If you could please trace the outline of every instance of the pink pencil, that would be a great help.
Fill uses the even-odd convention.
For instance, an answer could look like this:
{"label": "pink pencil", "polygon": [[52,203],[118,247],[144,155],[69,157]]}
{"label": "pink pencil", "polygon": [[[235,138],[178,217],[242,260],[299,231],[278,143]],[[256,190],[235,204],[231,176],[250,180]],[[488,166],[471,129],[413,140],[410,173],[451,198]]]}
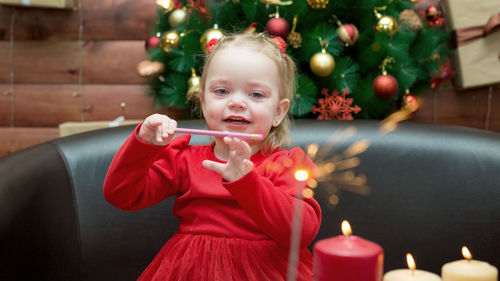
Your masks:
{"label": "pink pencil", "polygon": [[259,134],[255,134],[239,133],[223,131],[203,130],[199,129],[177,128],[175,129],[176,133],[185,133],[202,135],[221,136],[237,137],[243,139],[259,140],[263,140],[263,135]]}

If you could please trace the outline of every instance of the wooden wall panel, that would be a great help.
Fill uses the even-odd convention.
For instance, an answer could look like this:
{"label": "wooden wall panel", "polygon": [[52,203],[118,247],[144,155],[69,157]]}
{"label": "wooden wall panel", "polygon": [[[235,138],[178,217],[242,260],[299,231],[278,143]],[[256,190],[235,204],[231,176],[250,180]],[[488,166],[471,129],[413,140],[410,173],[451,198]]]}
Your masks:
{"label": "wooden wall panel", "polygon": [[13,100],[11,95],[10,94],[10,86],[8,85],[4,85],[0,84],[0,126],[4,126],[8,124],[10,127],[10,123],[12,110],[11,111],[12,106],[12,102]]}
{"label": "wooden wall panel", "polygon": [[82,7],[81,16],[77,9],[48,9],[8,6],[0,5],[0,40],[10,40],[10,25],[14,11],[15,17],[14,40],[42,40],[69,41],[78,40],[79,32],[80,16],[82,21],[83,40],[144,40],[149,35],[157,16],[156,10],[157,6],[155,1],[117,0],[80,0]]}
{"label": "wooden wall panel", "polygon": [[90,43],[85,46],[84,57],[84,64],[83,83],[88,84],[146,84],[146,80],[138,75],[137,70],[137,64],[148,57],[145,50],[143,41],[96,41]]}
{"label": "wooden wall panel", "polygon": [[[141,120],[153,113],[158,112],[168,114],[175,118],[182,118],[183,111],[166,108],[160,110],[154,109],[153,98],[147,94],[149,86],[143,85],[83,85],[82,90],[82,96],[78,95],[78,85],[25,85],[19,84],[14,87],[13,109],[14,107],[14,127],[56,127],[60,124],[66,122],[113,120],[122,114],[121,102],[126,103],[123,112],[126,119]],[[1,95],[0,100],[0,126],[11,126],[11,95]],[[9,85],[0,85],[0,91]]]}
{"label": "wooden wall panel", "polygon": [[[83,65],[82,83],[87,84],[144,84],[146,80],[137,74],[136,65],[147,57],[143,41],[88,41],[81,49],[79,41],[19,41],[14,43],[13,56],[13,68],[15,83],[24,84],[78,84],[80,65]],[[9,41],[0,41],[0,65],[4,66],[0,72],[0,83],[10,83],[10,48]]]}
{"label": "wooden wall panel", "polygon": [[59,137],[59,132],[58,128],[50,128],[28,127],[20,127],[16,128],[4,127],[0,127],[0,157],[19,150],[38,144],[55,139]]}
{"label": "wooden wall panel", "polygon": [[495,131],[500,131],[500,84],[491,86],[491,92],[489,87],[484,87],[461,91],[457,91],[453,89],[426,93],[422,95],[423,101],[421,108],[410,121],[426,123],[434,123],[470,127]]}

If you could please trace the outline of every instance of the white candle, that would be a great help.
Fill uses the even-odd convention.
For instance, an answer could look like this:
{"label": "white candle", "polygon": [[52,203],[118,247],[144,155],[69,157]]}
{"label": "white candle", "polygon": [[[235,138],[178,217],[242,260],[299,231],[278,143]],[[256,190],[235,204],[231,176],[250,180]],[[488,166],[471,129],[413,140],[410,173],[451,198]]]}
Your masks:
{"label": "white candle", "polygon": [[436,274],[427,271],[421,270],[416,270],[416,266],[411,253],[406,256],[409,269],[399,269],[390,271],[386,273],[383,277],[383,281],[441,281],[441,278]]}
{"label": "white candle", "polygon": [[443,281],[498,281],[498,269],[486,262],[476,260],[472,260],[472,256],[466,247],[462,247],[462,253],[466,259],[454,261],[443,265],[442,270],[442,277]]}
{"label": "white candle", "polygon": [[393,270],[386,273],[383,278],[383,281],[441,281],[441,278],[437,275],[433,273],[426,271],[420,270],[400,269],[396,269],[398,270]]}

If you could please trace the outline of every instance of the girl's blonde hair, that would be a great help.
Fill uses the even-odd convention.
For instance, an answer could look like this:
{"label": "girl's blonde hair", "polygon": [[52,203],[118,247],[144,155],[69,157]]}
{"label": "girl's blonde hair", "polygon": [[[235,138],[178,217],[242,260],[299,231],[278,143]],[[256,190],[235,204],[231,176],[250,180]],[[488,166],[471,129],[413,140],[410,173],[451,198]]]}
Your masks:
{"label": "girl's blonde hair", "polygon": [[[263,33],[251,34],[243,34],[235,34],[221,38],[206,57],[200,84],[201,92],[195,97],[199,102],[199,95],[204,92],[207,76],[207,69],[215,54],[226,47],[231,47],[244,48],[258,52],[263,54],[270,58],[276,65],[279,72],[280,81],[278,81],[280,100],[287,98],[292,102],[296,89],[296,74],[297,70],[294,62],[290,57],[286,55],[278,48],[278,44],[274,39]],[[263,152],[269,152],[282,145],[291,143],[289,134],[291,123],[291,119],[289,111],[280,124],[276,127],[272,127],[269,134],[264,141],[264,147]]]}

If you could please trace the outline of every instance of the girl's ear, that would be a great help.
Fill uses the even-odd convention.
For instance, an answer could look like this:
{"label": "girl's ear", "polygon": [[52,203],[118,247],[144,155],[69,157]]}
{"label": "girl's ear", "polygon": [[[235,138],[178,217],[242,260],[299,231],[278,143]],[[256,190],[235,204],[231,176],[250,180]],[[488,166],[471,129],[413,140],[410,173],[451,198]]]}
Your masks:
{"label": "girl's ear", "polygon": [[276,114],[274,119],[273,122],[273,126],[277,127],[279,125],[286,115],[290,107],[290,103],[291,104],[289,99],[285,98],[280,101],[276,110]]}

